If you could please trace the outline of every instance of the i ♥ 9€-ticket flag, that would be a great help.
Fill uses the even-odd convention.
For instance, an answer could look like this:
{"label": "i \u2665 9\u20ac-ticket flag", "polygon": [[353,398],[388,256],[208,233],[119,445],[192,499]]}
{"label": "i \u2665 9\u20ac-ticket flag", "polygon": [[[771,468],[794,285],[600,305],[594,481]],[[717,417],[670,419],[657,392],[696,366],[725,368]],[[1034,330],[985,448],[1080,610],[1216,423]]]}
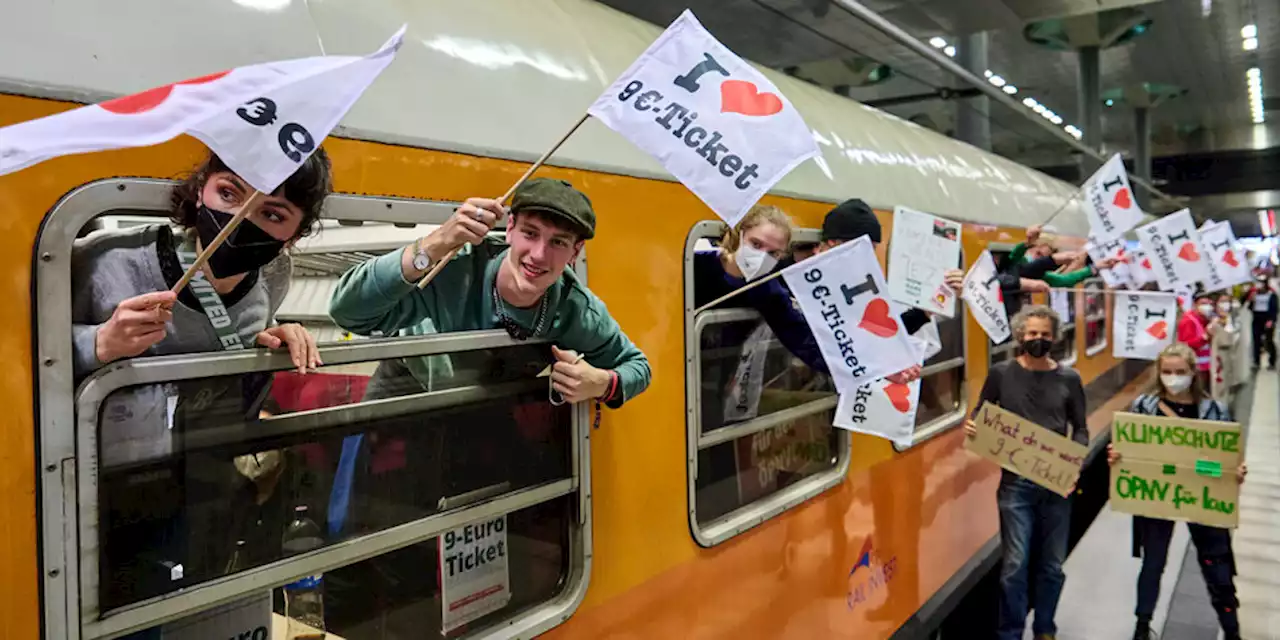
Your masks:
{"label": "i \u2665 9\u20ac-ticket flag", "polygon": [[780,179],[803,161],[819,154],[813,135],[795,108],[764,75],[712,37],[687,9],[588,109],[588,113],[657,159],[662,165],[732,226]]}
{"label": "i \u2665 9\u20ac-ticket flag", "polygon": [[0,129],[0,176],[59,156],[162,143],[185,133],[201,140],[235,172],[257,190],[272,194],[316,149],[379,74],[391,63],[401,44],[406,28],[402,27],[379,50],[366,56],[323,56],[245,66],[179,82]]}

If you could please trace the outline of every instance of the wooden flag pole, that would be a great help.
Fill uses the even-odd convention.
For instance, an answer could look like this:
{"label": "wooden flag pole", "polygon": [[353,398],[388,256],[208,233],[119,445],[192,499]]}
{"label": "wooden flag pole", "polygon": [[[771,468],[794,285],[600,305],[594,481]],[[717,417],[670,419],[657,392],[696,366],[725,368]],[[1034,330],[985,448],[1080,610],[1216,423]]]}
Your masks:
{"label": "wooden flag pole", "polygon": [[1070,198],[1069,198],[1054,212],[1046,220],[1039,225],[1043,227],[1048,224],[1070,205],[1073,202],[1080,197],[1082,190],[1080,189],[1076,189]]}
{"label": "wooden flag pole", "polygon": [[[508,200],[520,186],[526,182],[538,168],[540,168],[590,117],[590,113],[584,113],[580,119],[550,148],[539,158],[526,171],[507,191],[497,202],[500,206]],[[451,251],[434,265],[416,285],[419,290],[425,288],[456,255],[462,247],[458,247]]]}
{"label": "wooden flag pole", "polygon": [[781,269],[766,276],[753,281],[744,286],[737,289],[695,309],[694,316],[704,311],[744,292],[752,289],[768,282],[782,275],[786,269]]}
{"label": "wooden flag pole", "polygon": [[256,202],[262,195],[260,191],[254,190],[235,215],[211,242],[208,246],[204,247],[192,266],[187,270],[171,290],[175,294],[180,293],[190,282],[216,249],[223,244],[228,237],[253,210]]}

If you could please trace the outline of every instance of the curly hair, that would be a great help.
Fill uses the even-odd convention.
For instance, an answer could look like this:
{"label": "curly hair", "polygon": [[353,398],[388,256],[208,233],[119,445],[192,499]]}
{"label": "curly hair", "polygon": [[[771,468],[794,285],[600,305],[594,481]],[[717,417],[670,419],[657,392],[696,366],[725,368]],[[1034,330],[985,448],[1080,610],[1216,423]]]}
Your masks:
{"label": "curly hair", "polygon": [[[305,160],[301,166],[275,191],[302,211],[302,217],[299,227],[292,240],[310,235],[316,227],[325,199],[332,191],[331,162],[322,146]],[[210,152],[206,160],[173,188],[171,195],[171,222],[183,228],[195,228],[198,205],[202,191],[209,177],[217,173],[234,171],[214,153]]]}

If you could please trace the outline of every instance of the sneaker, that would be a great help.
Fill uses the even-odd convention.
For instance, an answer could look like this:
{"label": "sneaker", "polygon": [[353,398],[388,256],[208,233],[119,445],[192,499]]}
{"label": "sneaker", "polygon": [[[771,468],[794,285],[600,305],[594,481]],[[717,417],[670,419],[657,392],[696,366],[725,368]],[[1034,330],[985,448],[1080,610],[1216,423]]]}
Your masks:
{"label": "sneaker", "polygon": [[1133,640],[1156,640],[1158,636],[1154,632],[1150,630],[1149,621],[1143,620],[1139,620],[1136,624],[1133,636]]}

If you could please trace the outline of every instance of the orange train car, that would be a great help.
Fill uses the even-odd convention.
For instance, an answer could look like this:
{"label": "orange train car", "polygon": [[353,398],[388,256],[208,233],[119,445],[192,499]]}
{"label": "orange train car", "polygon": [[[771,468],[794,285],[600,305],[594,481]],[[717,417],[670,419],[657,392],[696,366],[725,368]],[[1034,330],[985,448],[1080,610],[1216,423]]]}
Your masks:
{"label": "orange train car", "polygon": [[[989,587],[997,547],[996,468],[963,451],[958,424],[974,402],[990,362],[1012,354],[992,344],[966,311],[940,325],[944,351],[926,364],[915,443],[909,448],[831,428],[834,395],[813,389],[778,344],[769,343],[770,378],[753,418],[708,424],[707,371],[737,358],[744,344],[731,338],[760,322],[749,310],[693,311],[691,254],[712,244],[723,227],[700,201],[617,135],[590,122],[543,172],[572,182],[592,197],[600,228],[575,268],[651,361],[653,384],[593,430],[587,408],[550,408],[543,388],[523,372],[546,359],[546,344],[513,342],[502,331],[351,339],[327,320],[327,297],[346,267],[422,236],[466,196],[501,194],[660,31],[589,0],[525,0],[514,2],[219,3],[178,8],[155,0],[112,11],[77,0],[52,7],[15,7],[0,39],[0,126],[48,115],[91,101],[251,62],[308,55],[367,52],[400,23],[411,24],[403,51],[328,142],[337,181],[319,233],[291,249],[292,277],[277,318],[302,323],[322,338],[325,368],[300,379],[282,355],[217,353],[135,359],[111,365],[77,386],[70,366],[71,243],[91,230],[162,222],[172,181],[203,157],[203,147],[189,138],[154,147],[59,158],[0,179],[4,295],[7,427],[3,430],[0,637],[101,640],[164,628],[164,636],[195,619],[254,620],[236,608],[246,602],[280,612],[278,587],[304,576],[324,574],[328,630],[337,637],[760,638],[912,638],[981,628],[995,615]],[[765,200],[789,212],[810,241],[833,202],[859,196],[876,207],[889,239],[893,206],[902,205],[962,222],[963,263],[1012,244],[1071,195],[1072,186],[790,78],[765,71],[804,116],[823,153],[783,180]],[[252,375],[272,376],[272,408],[257,416],[229,418],[210,434],[184,435],[156,459],[114,468],[100,460],[101,411],[113,396],[135,387]],[[1144,383],[1145,368],[1111,357],[1109,299],[1088,282],[1074,293],[1059,356],[1080,370],[1089,394],[1093,453],[1077,497],[1073,528],[1078,537],[1106,497],[1093,461],[1105,437],[1106,416]],[[361,466],[352,485],[352,526],[304,554],[281,550],[280,514],[303,502],[330,524],[343,449],[358,434]],[[485,578],[497,586],[473,597],[451,571],[451,542],[476,524],[505,543]],[[367,389],[379,368],[411,358],[438,358],[452,373],[438,386],[371,401]],[[254,501],[243,499],[243,481],[209,480],[197,470],[226,469],[237,455],[271,449],[285,456],[283,480]],[[1084,213],[1073,204],[1054,222],[1064,237],[1084,234]],[[228,564],[224,552],[239,544],[252,552]]]}

